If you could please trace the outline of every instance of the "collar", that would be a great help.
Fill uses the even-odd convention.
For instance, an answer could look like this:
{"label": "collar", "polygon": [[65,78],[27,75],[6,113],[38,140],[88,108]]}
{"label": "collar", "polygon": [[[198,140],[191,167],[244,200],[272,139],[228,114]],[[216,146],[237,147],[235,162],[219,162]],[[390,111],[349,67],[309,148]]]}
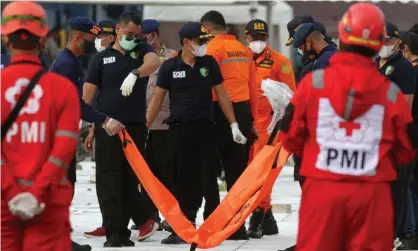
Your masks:
{"label": "collar", "polygon": [[[176,56],[177,63],[186,65],[190,67],[190,65],[184,62],[181,57],[183,50],[181,50],[177,53],[179,54]],[[202,57],[196,57],[196,61],[195,66],[204,58]]]}
{"label": "collar", "polygon": [[11,58],[11,63],[28,62],[37,64],[41,65],[41,62],[39,57],[37,56],[26,54],[22,54]]}
{"label": "collar", "polygon": [[[263,60],[267,58],[265,57],[271,57],[272,55],[272,51],[271,47],[267,44],[265,48],[261,54],[255,59],[256,64],[258,64]],[[253,55],[253,57],[257,55],[255,54],[250,50]]]}
{"label": "collar", "polygon": [[162,56],[165,55],[165,51],[167,50],[166,46],[163,44],[161,44],[161,47],[157,53],[157,54]]}
{"label": "collar", "polygon": [[78,59],[77,58],[73,52],[69,49],[66,47],[63,49],[64,52],[68,54],[68,55],[74,59]]}
{"label": "collar", "polygon": [[328,45],[321,50],[318,54],[316,58],[318,58],[323,54],[328,51],[337,51],[337,49],[335,45],[331,44]]}
{"label": "collar", "polygon": [[339,52],[333,55],[330,59],[330,64],[332,65],[339,64],[360,65],[363,67],[370,67],[375,68],[375,64],[373,60],[373,59],[363,56],[362,55],[350,52]]}
{"label": "collar", "polygon": [[228,34],[220,34],[216,36],[211,40],[217,39],[228,40],[236,40],[236,37],[234,35]]}
{"label": "collar", "polygon": [[[385,64],[385,65],[389,62],[396,60],[400,57],[403,57],[402,53],[400,50],[398,53],[394,54],[388,58],[386,63]],[[379,55],[376,59],[377,66],[378,65],[379,65],[381,58]]]}

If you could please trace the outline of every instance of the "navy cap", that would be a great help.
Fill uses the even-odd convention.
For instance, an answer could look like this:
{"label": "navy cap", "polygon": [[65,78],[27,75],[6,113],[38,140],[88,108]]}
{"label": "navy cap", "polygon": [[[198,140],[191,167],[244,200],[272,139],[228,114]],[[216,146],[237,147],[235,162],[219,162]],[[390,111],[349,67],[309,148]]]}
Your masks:
{"label": "navy cap", "polygon": [[395,37],[399,38],[399,30],[397,26],[391,23],[386,23],[385,30],[386,28],[386,38],[389,39]]}
{"label": "navy cap", "polygon": [[319,26],[315,23],[305,23],[296,28],[294,36],[293,45],[294,48],[297,48],[305,41],[306,37],[314,31],[316,30],[321,32],[321,27]]}
{"label": "navy cap", "polygon": [[102,34],[116,35],[116,27],[117,23],[113,21],[109,20],[103,20],[99,22],[98,25],[100,27],[101,31],[100,30],[99,35]]}
{"label": "navy cap", "polygon": [[150,33],[154,32],[158,30],[160,26],[160,22],[154,19],[144,19],[142,23],[142,33]]}
{"label": "navy cap", "polygon": [[269,34],[268,30],[268,26],[267,23],[260,19],[257,19],[250,21],[247,25],[245,29],[245,34],[253,35],[258,34],[263,34],[267,35]]}
{"label": "navy cap", "polygon": [[83,32],[91,34],[97,36],[101,30],[99,26],[97,26],[95,22],[91,19],[86,17],[77,17],[73,19],[71,19],[68,23],[68,24],[72,30],[80,31]]}
{"label": "navy cap", "polygon": [[200,23],[194,22],[190,22],[186,24],[182,26],[182,27],[179,31],[179,36],[182,37],[186,37],[203,39],[207,39],[211,37],[211,35],[207,33],[206,28],[202,25]]}
{"label": "navy cap", "polygon": [[302,24],[307,23],[313,23],[314,21],[314,20],[311,16],[307,15],[302,15],[304,16],[297,16],[292,19],[287,25],[287,27],[289,34],[289,38],[286,43],[286,46],[288,46],[292,44],[294,35],[296,28]]}

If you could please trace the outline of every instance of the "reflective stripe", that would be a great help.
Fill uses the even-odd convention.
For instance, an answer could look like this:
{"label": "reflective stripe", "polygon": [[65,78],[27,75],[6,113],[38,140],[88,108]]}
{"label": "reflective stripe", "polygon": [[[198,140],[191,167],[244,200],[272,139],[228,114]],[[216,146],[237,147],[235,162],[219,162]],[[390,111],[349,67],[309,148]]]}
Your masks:
{"label": "reflective stripe", "polygon": [[1,166],[4,165],[5,165],[5,161],[1,159]]}
{"label": "reflective stripe", "polygon": [[78,139],[79,135],[78,134],[71,131],[65,130],[57,130],[55,133],[56,136],[63,136],[72,138],[77,139]]}
{"label": "reflective stripe", "polygon": [[313,88],[316,89],[320,89],[324,88],[324,70],[322,69],[317,70],[313,71]]}
{"label": "reflective stripe", "polygon": [[231,58],[233,59],[228,59],[221,61],[221,64],[226,64],[236,62],[250,62],[250,59],[246,58]]}
{"label": "reflective stripe", "polygon": [[349,95],[346,104],[344,116],[345,120],[349,120],[350,115],[352,111],[352,108],[354,100],[355,91],[354,89],[350,89],[349,91]]}
{"label": "reflective stripe", "polygon": [[[18,178],[16,178],[16,182],[21,185],[24,186],[29,187],[33,185],[34,181],[27,180]],[[64,184],[68,181],[67,177],[62,178],[59,184]]]}
{"label": "reflective stripe", "polygon": [[399,88],[395,83],[391,82],[390,87],[388,89],[387,94],[387,98],[390,102],[395,103],[396,103],[397,99],[398,92],[401,90]]}
{"label": "reflective stripe", "polygon": [[48,161],[52,163],[65,169],[68,169],[68,165],[61,160],[51,156],[48,159]]}

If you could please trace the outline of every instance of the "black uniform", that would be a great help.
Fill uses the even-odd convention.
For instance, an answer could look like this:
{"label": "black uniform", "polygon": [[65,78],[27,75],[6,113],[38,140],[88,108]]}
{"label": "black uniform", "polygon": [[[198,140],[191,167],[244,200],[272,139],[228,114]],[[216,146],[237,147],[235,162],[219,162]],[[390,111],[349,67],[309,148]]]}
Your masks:
{"label": "black uniform", "polygon": [[[379,68],[379,71],[400,88],[404,95],[410,95],[414,94],[415,88],[415,79],[414,70],[412,65],[400,52],[389,58],[389,59],[383,66]],[[392,185],[392,190],[394,206],[395,224],[395,236],[400,237],[402,226],[406,221],[406,206],[408,185],[412,178],[413,166],[411,165],[404,166],[397,166],[398,178]],[[377,63],[379,67],[380,58],[377,58]]]}
{"label": "black uniform", "polygon": [[208,191],[210,186],[218,186],[214,165],[220,162],[217,157],[214,130],[214,122],[212,96],[212,87],[223,82],[222,75],[215,59],[211,56],[196,57],[196,64],[192,68],[181,59],[182,50],[178,56],[167,60],[162,65],[158,73],[157,86],[169,91],[170,105],[170,117],[165,121],[170,125],[169,130],[170,159],[176,174],[174,192],[183,212],[190,221],[194,222],[204,194]]}
{"label": "black uniform", "polygon": [[[138,190],[138,180],[136,176],[125,157],[119,135],[109,136],[99,123],[95,127],[96,143],[95,155],[96,167],[96,185],[100,207],[104,218],[107,237],[116,236],[124,238],[130,234],[127,228],[130,218],[138,225],[142,225],[146,221],[151,218],[151,206],[143,200]],[[142,65],[145,54],[153,52],[152,47],[147,44],[141,43],[135,52],[123,54],[112,47],[109,47],[95,55],[89,65],[86,82],[97,85],[99,92],[97,99],[97,109],[105,113],[124,124],[126,129],[141,153],[143,153],[147,134],[146,121],[146,89],[148,77],[138,78],[131,95],[127,97],[121,95],[120,86],[131,71],[138,68]]]}

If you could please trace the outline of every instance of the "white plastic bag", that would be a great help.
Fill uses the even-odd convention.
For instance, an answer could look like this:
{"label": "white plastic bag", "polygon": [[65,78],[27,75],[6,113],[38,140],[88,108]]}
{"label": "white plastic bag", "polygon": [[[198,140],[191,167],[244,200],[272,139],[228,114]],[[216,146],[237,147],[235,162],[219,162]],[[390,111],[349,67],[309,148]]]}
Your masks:
{"label": "white plastic bag", "polygon": [[272,122],[270,124],[267,130],[268,134],[270,135],[274,128],[277,122],[283,117],[285,109],[293,96],[293,92],[286,84],[269,79],[264,79],[266,80],[262,80],[261,86],[261,90],[263,90],[264,94],[268,99],[272,107],[274,113],[273,114]]}

